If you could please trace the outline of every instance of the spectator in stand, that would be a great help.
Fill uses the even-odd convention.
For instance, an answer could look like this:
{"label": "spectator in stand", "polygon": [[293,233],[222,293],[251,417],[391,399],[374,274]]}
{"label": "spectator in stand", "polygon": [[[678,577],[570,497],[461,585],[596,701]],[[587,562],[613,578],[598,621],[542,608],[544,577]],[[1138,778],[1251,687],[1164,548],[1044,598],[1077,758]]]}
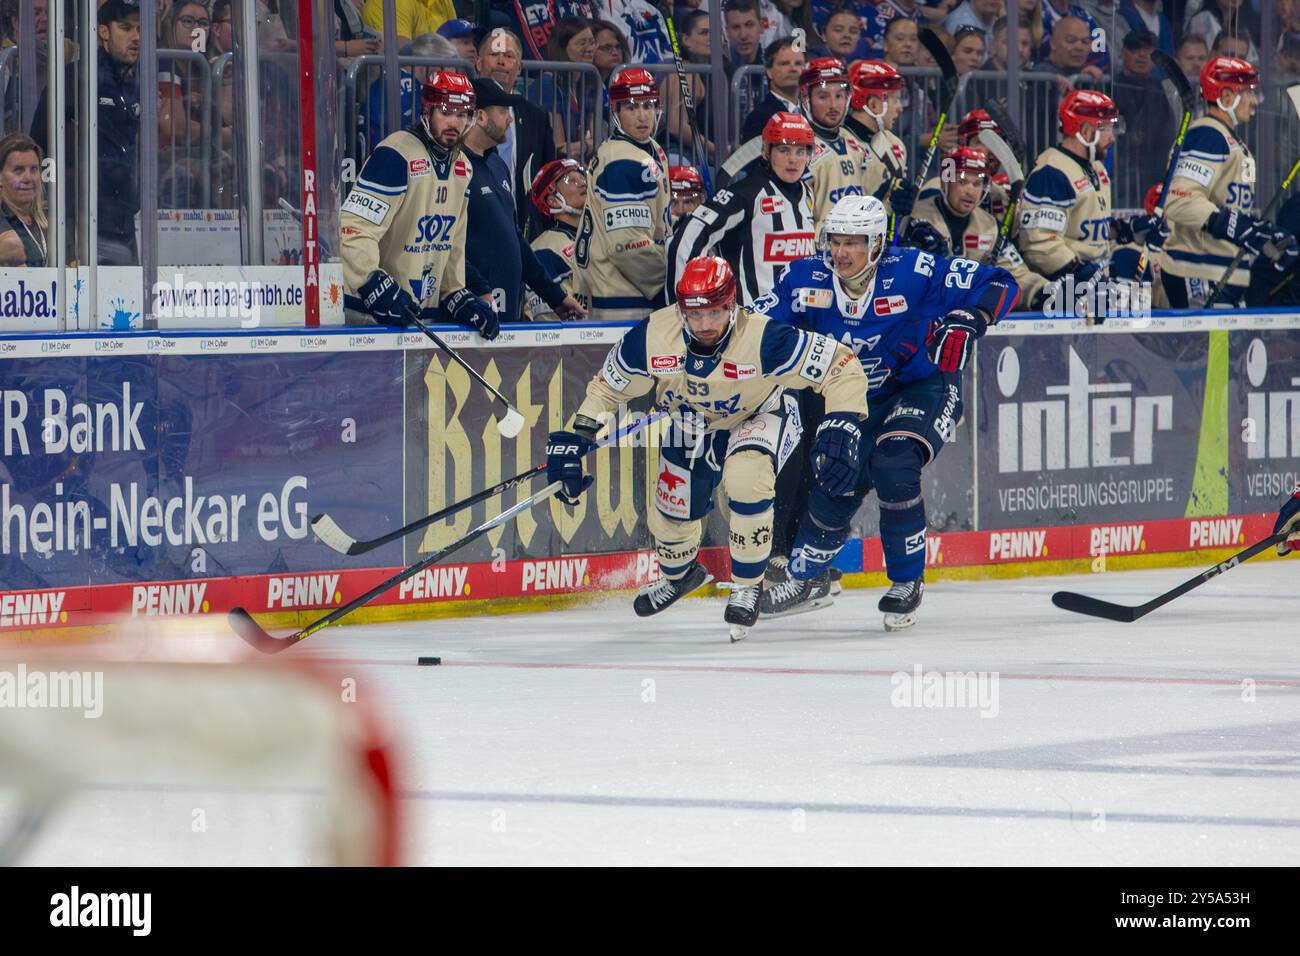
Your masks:
{"label": "spectator in stand", "polygon": [[48,228],[41,168],[42,152],[34,140],[22,133],[12,133],[0,140],[0,267],[46,267],[49,263],[46,232]]}
{"label": "spectator in stand", "polygon": [[607,20],[593,20],[592,24],[595,43],[593,61],[601,76],[602,84],[607,87],[613,71],[620,66],[631,62],[631,51],[626,37],[619,26]]}
{"label": "spectator in stand", "polygon": [[[915,52],[915,65],[921,67],[937,68],[937,64],[924,45],[918,42]],[[930,26],[929,28],[946,48],[950,50],[952,45],[952,36],[941,26]]]}
{"label": "spectator in stand", "polygon": [[207,53],[207,41],[211,31],[211,22],[205,6],[195,0],[176,0],[157,24],[157,46],[159,62],[158,83],[159,96],[158,107],[159,147],[164,155],[163,165],[178,162],[177,152],[183,154],[200,147],[204,104],[194,65],[185,59],[169,56],[167,51],[180,51],[182,57],[191,52]]}
{"label": "spectator in stand", "polygon": [[[1000,17],[995,24],[993,32],[993,43],[988,52],[988,58],[982,69],[988,71],[1007,72],[1009,57],[1009,45],[1008,41],[1009,25],[1007,17]],[[1019,59],[1018,63],[1021,70],[1030,69],[1032,64],[1032,54],[1034,46],[1030,27],[1022,22],[1018,27],[1019,38],[1018,49]]]}
{"label": "spectator in stand", "polygon": [[1101,80],[1101,73],[1087,62],[1092,48],[1087,22],[1078,17],[1068,16],[1056,20],[1048,45],[1048,56],[1036,65],[1035,71],[1055,74],[1063,78],[1062,93],[1070,89],[1076,77],[1096,82]]}
{"label": "spectator in stand", "polygon": [[829,14],[821,31],[823,43],[813,49],[811,54],[814,58],[829,56],[836,57],[846,64],[855,59],[859,49],[862,34],[859,16],[854,10],[848,7],[840,7]]}
{"label": "spectator in stand", "polygon": [[[689,166],[698,161],[699,155],[682,100],[680,81],[675,73],[665,77],[660,84],[660,99],[663,106],[665,135],[661,141],[671,164]],[[709,14],[702,10],[693,10],[679,22],[674,21],[684,63],[708,65],[709,60]],[[705,154],[711,165],[715,157],[715,146],[710,111],[707,104],[708,85],[700,74],[687,73],[687,81],[690,85],[695,108],[695,127],[699,132]]]}
{"label": "spectator in stand", "polygon": [[[516,202],[517,220],[527,235],[532,235],[532,214],[528,194],[534,177],[546,163],[557,157],[554,127],[548,113],[539,106],[522,99],[512,103],[512,121],[506,128],[506,138],[496,151],[510,171],[510,181]],[[514,92],[522,66],[522,46],[518,37],[506,28],[495,28],[483,37],[478,50],[477,71],[479,78],[489,78],[507,93]]]}
{"label": "spectator in stand", "polygon": [[[366,27],[363,17],[364,0],[333,0],[334,4],[336,29],[335,52],[337,59],[350,59],[357,56],[379,53],[382,41]],[[217,10],[224,2],[225,8],[225,36],[223,53],[230,49],[230,0],[218,0],[213,9],[213,33],[217,32]]]}
{"label": "spectator in stand", "polygon": [[[374,149],[386,135],[387,95],[387,84],[384,77],[380,76],[370,85],[367,103],[362,118],[368,136],[367,151]],[[413,68],[402,68],[399,73],[400,118],[399,128],[409,127],[416,119],[414,103],[425,79],[434,69],[429,67],[418,66]],[[453,59],[456,53],[449,41],[435,34],[425,34],[418,37],[408,45],[409,55],[434,59]]]}
{"label": "spectator in stand", "polygon": [[[135,219],[140,207],[139,157],[140,110],[138,64],[140,42],[139,9],[134,0],[108,0],[97,10],[98,62],[98,153],[97,172],[98,260],[101,265],[138,265]],[[66,161],[61,165],[68,191],[68,209],[76,210],[77,163],[79,155],[76,139],[75,96],[65,97]],[[32,138],[48,155],[49,130],[48,90],[42,92],[32,121]],[[65,90],[76,89],[71,67],[65,75]]]}
{"label": "spectator in stand", "polygon": [[363,14],[365,25],[374,35],[382,40],[384,33],[383,8],[386,4],[395,6],[396,31],[399,51],[415,38],[424,34],[435,33],[445,21],[457,18],[452,0],[365,0]]}
{"label": "spectator in stand", "polygon": [[1203,35],[1191,33],[1183,36],[1175,52],[1175,58],[1185,76],[1192,82],[1194,87],[1198,85],[1200,72],[1209,58],[1209,46]]}
{"label": "spectator in stand", "polygon": [[474,120],[464,134],[463,149],[472,169],[467,215],[465,266],[467,286],[489,288],[499,322],[520,321],[525,283],[562,319],[585,318],[585,309],[550,277],[519,229],[510,173],[496,150],[506,140],[506,130],[512,121],[512,110],[518,112],[524,99],[503,91],[491,79],[474,80],[476,105]]}
{"label": "spectator in stand", "polygon": [[1198,10],[1193,11],[1189,7],[1183,34],[1198,33],[1205,37],[1212,51],[1220,31],[1227,30],[1242,35],[1250,35],[1256,32],[1257,24],[1249,4],[1241,0],[1204,0]]}
{"label": "spectator in stand", "polygon": [[897,69],[906,66],[915,66],[919,29],[916,21],[903,17],[894,17],[889,23],[883,35],[883,54],[880,58]]}
{"label": "spectator in stand", "polygon": [[1042,0],[1041,9],[1045,33],[1048,38],[1038,52],[1038,58],[1042,60],[1049,57],[1051,38],[1059,21],[1065,18],[1076,18],[1084,22],[1088,35],[1088,55],[1086,59],[1087,73],[1093,82],[1101,82],[1102,76],[1110,71],[1110,59],[1106,33],[1084,6],[1064,0]]}
{"label": "spectator in stand", "polygon": [[767,80],[767,94],[756,105],[746,118],[743,125],[741,141],[746,142],[759,136],[770,117],[779,112],[799,113],[799,77],[806,64],[805,54],[795,49],[792,38],[783,38],[768,45],[764,52],[765,72]]}
{"label": "spectator in stand", "polygon": [[959,74],[964,75],[979,69],[985,63],[987,46],[985,39],[986,32],[978,26],[962,26],[955,32],[950,53]]}
{"label": "spectator in stand", "polygon": [[[48,37],[48,0],[0,0],[0,49],[21,45],[20,4],[31,3],[35,40],[36,86],[39,91],[46,87],[49,42]],[[64,37],[65,62],[72,62],[78,57],[78,45],[69,37]],[[17,83],[10,83],[6,93],[13,97],[11,108],[17,108]],[[0,90],[5,89],[5,83],[8,77],[0,76]]]}
{"label": "spectator in stand", "polygon": [[995,23],[1002,12],[1003,0],[964,0],[960,6],[956,7],[944,22],[944,26],[956,39],[961,28],[975,28],[983,34],[984,44],[986,48],[992,43],[992,36]]}
{"label": "spectator in stand", "polygon": [[256,0],[256,29],[259,49],[268,52],[291,52],[296,50],[296,42],[289,37],[279,9],[279,0]]}
{"label": "spectator in stand", "polygon": [[456,18],[445,22],[436,31],[437,35],[442,37],[450,42],[454,48],[458,57],[467,61],[472,64],[476,59],[477,51],[477,44],[480,34],[480,29],[468,20]]}
{"label": "spectator in stand", "polygon": [[1212,55],[1236,57],[1257,65],[1260,61],[1259,52],[1251,37],[1244,32],[1235,32],[1226,28],[1217,35],[1212,46]]}
{"label": "spectator in stand", "polygon": [[1156,72],[1151,53],[1158,43],[1155,34],[1144,29],[1126,34],[1121,47],[1121,70],[1113,80],[1113,98],[1126,127],[1125,133],[1117,142],[1116,174],[1114,183],[1115,203],[1120,208],[1135,208],[1141,204],[1148,184],[1163,181],[1169,146],[1175,138],[1175,121],[1161,81]]}
{"label": "spectator in stand", "polygon": [[729,76],[739,67],[751,65],[761,65],[763,61],[760,43],[763,27],[759,12],[759,0],[726,0],[724,7],[724,23],[727,53],[726,68]]}
{"label": "spectator in stand", "polygon": [[1158,48],[1173,56],[1175,51],[1174,34],[1171,23],[1165,14],[1163,0],[1121,0],[1119,14],[1127,24],[1131,32],[1146,30],[1156,36]]}
{"label": "spectator in stand", "polygon": [[764,18],[767,22],[761,37],[761,46],[765,51],[767,46],[779,39],[792,37],[793,32],[796,28],[805,30],[806,35],[811,32],[811,3],[806,0],[764,0]]}
{"label": "spectator in stand", "polygon": [[[580,159],[594,153],[595,113],[601,92],[592,76],[586,74],[546,72],[541,79],[538,103],[550,113],[557,151],[562,155]],[[547,44],[546,59],[553,62],[593,63],[595,43],[593,33],[587,20],[566,16],[557,21]]]}

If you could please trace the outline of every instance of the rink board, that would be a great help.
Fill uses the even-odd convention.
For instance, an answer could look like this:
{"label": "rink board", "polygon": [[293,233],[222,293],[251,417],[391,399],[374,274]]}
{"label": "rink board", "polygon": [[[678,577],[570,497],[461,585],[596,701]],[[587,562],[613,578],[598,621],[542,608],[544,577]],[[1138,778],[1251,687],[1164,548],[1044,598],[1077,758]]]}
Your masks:
{"label": "rink board", "polygon": [[[453,329],[444,336],[520,407],[528,423],[518,439],[502,439],[481,389],[419,334],[362,329],[0,336],[0,631],[92,625],[114,617],[222,613],[237,605],[290,622],[309,620],[450,542],[528,493],[522,488],[355,560],[315,541],[306,518],[326,511],[358,538],[377,536],[543,461],[546,432],[564,425],[623,327],[572,325],[508,329],[490,346]],[[924,481],[930,524],[927,558],[932,577],[1046,573],[1200,561],[1237,550],[1268,532],[1273,511],[1300,471],[1300,316],[1265,312],[1114,320],[1099,328],[1031,318],[1006,323],[982,342],[968,377],[965,419]],[[655,573],[643,516],[657,483],[657,433],[595,456],[596,484],[575,510],[553,501],[525,514],[379,601],[357,620],[507,610],[642,585]],[[858,583],[882,581],[875,505],[869,500],[838,563]],[[714,518],[706,528],[705,559],[726,580],[723,522]]]}

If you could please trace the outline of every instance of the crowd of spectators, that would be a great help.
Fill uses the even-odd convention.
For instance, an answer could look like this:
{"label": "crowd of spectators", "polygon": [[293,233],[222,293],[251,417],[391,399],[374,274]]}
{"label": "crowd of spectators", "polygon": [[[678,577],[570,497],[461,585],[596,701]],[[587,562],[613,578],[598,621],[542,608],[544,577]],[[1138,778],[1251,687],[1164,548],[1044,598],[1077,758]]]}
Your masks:
{"label": "crowd of spectators", "polygon": [[[966,86],[968,106],[1004,95],[1012,42],[1024,83],[1026,138],[1054,136],[1056,103],[1068,90],[1087,86],[1111,92],[1128,124],[1119,146],[1136,168],[1133,183],[1148,183],[1162,162],[1176,119],[1150,50],[1169,52],[1189,77],[1213,54],[1237,55],[1259,64],[1262,20],[1269,16],[1281,72],[1300,74],[1300,0],[820,0],[721,0],[723,37],[710,37],[709,0],[675,0],[673,17],[694,109],[689,118],[675,71],[662,5],[645,0],[376,0],[332,0],[336,55],[344,78],[352,69],[356,106],[342,151],[358,165],[388,131],[388,84],[383,77],[384,3],[394,5],[398,53],[443,61],[460,59],[470,72],[523,97],[499,151],[515,185],[519,217],[526,230],[534,225],[526,187],[541,165],[560,155],[588,163],[609,125],[608,83],[619,68],[639,63],[656,68],[664,119],[656,135],[674,165],[721,165],[720,145],[735,137],[715,127],[717,113],[707,75],[711,41],[720,42],[729,78],[739,67],[756,67],[763,77],[741,91],[744,114],[733,119],[741,141],[752,139],[777,110],[798,113],[797,76],[809,57],[833,54],[850,67],[860,59],[880,59],[901,70],[934,65],[917,34],[922,27],[936,31],[961,74],[977,73]],[[159,195],[162,207],[237,207],[235,90],[228,55],[237,51],[236,4],[229,0],[157,0]],[[112,44],[109,35],[135,21],[138,41],[138,0],[100,0],[98,65],[114,105],[100,104],[101,176],[122,178],[138,171],[139,81],[130,49]],[[297,73],[270,57],[263,64],[264,191],[267,205],[297,200]],[[28,132],[42,151],[48,147],[45,89],[49,0],[0,0],[0,50],[22,44],[21,3],[30,4],[35,41],[39,103],[25,123],[16,92],[18,72],[11,61],[0,68],[0,133]],[[896,131],[911,153],[923,153],[938,114],[937,84],[912,79]],[[261,54],[293,54],[297,48],[296,5],[282,0],[256,0],[256,35]],[[112,261],[130,261],[137,252],[122,219],[139,199],[139,183],[101,191],[101,223],[111,221]],[[410,124],[426,66],[401,67],[399,123]],[[527,68],[538,60],[576,65],[571,71]],[[942,150],[954,148],[956,133],[950,127],[939,139]],[[1007,4],[1015,4],[1019,27],[1012,38]],[[104,209],[104,193],[117,193],[119,208]]]}

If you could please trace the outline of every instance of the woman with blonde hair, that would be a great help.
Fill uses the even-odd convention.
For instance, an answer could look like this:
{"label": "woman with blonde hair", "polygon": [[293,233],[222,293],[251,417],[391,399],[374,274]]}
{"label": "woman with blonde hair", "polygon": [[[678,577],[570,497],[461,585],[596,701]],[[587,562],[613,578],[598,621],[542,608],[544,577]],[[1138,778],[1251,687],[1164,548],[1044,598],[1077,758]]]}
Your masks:
{"label": "woman with blonde hair", "polygon": [[0,266],[17,267],[46,267],[49,260],[46,233],[49,224],[44,210],[45,201],[42,177],[42,153],[36,142],[24,133],[13,133],[0,140]]}

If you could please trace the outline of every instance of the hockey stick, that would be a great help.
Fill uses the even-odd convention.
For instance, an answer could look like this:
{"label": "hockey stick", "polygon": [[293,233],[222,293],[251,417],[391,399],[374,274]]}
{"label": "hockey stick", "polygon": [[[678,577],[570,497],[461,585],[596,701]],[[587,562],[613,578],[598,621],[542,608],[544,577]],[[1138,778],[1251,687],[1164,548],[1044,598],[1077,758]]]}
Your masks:
{"label": "hockey stick", "polygon": [[665,20],[677,75],[682,103],[692,137],[692,152],[699,164],[699,170],[707,194],[706,199],[711,199],[714,194],[712,179],[708,163],[708,156],[695,121],[693,92],[682,61],[679,42],[671,12],[671,4],[667,3],[660,9]]}
{"label": "hockey stick", "polygon": [[438,562],[538,503],[548,498],[561,488],[562,482],[553,482],[534,494],[483,523],[447,546],[392,576],[358,597],[298,631],[282,637],[273,637],[259,625],[243,607],[235,607],[228,615],[228,624],[243,640],[262,653],[271,654],[278,653],[331,625],[395,586]]}
{"label": "hockey stick", "polygon": [[[1165,200],[1180,156],[1183,143],[1195,109],[1195,94],[1188,80],[1175,60],[1162,50],[1152,49],[1152,58],[1156,65],[1166,75],[1166,81],[1174,87],[1183,108],[1179,131],[1174,143],[1154,211],[1157,221],[1154,231],[1158,234],[1165,224]],[[1137,278],[1140,283],[1145,274],[1150,257],[1149,242],[1144,242],[1138,263]],[[1152,235],[1150,229],[1146,236]]]}
{"label": "hockey stick", "polygon": [[[919,38],[936,62],[942,73],[942,106],[925,155],[914,179],[914,189],[919,193],[938,149],[939,140],[960,87],[960,78],[950,54],[937,35],[927,28],[920,31]],[[906,229],[911,216],[899,217],[893,237],[893,244],[897,245],[901,234]]]}
{"label": "hockey stick", "polygon": [[[334,550],[348,556],[361,555],[447,518],[467,508],[523,484],[546,471],[546,464],[542,463],[513,477],[500,482],[382,536],[361,542],[346,533],[328,513],[319,514],[311,519],[312,530],[321,541]],[[668,412],[662,409],[651,414],[645,420],[627,424],[614,435],[601,440],[590,452],[618,443],[635,429],[652,423],[666,416]]]}
{"label": "hockey stick", "polygon": [[453,349],[424,323],[414,309],[408,309],[407,314],[413,324],[419,328],[439,349],[460,366],[498,402],[506,407],[506,415],[497,421],[496,427],[499,433],[506,438],[512,438],[518,435],[525,423],[524,417],[501,392],[489,383]]}
{"label": "hockey stick", "polygon": [[1027,147],[1022,134],[1008,112],[999,101],[993,100],[986,103],[984,107],[989,116],[999,129],[1001,137],[1009,146],[1022,168],[1028,164]]}
{"label": "hockey stick", "polygon": [[1008,206],[999,225],[998,235],[993,245],[980,261],[996,264],[1009,239],[1011,227],[1018,209],[1025,179],[1022,167],[1010,145],[994,131],[985,129],[980,131],[978,139],[990,152],[1007,172],[1011,184]]}
{"label": "hockey stick", "polygon": [[[1204,306],[1205,309],[1211,309],[1216,305],[1226,290],[1230,278],[1237,268],[1246,251],[1243,247],[1239,247],[1216,287]],[[1288,190],[1294,178],[1300,170],[1300,158],[1297,158],[1283,182],[1260,216],[1261,221],[1269,219],[1283,196]],[[1296,112],[1300,115],[1300,83],[1288,88],[1286,92]]]}
{"label": "hockey stick", "polygon": [[1131,623],[1207,582],[1214,577],[1231,569],[1284,540],[1288,532],[1278,532],[1254,544],[1178,586],[1141,605],[1133,606],[1116,604],[1073,592],[1061,591],[1052,594],[1052,603],[1059,608],[1077,613],[1123,623]]}

